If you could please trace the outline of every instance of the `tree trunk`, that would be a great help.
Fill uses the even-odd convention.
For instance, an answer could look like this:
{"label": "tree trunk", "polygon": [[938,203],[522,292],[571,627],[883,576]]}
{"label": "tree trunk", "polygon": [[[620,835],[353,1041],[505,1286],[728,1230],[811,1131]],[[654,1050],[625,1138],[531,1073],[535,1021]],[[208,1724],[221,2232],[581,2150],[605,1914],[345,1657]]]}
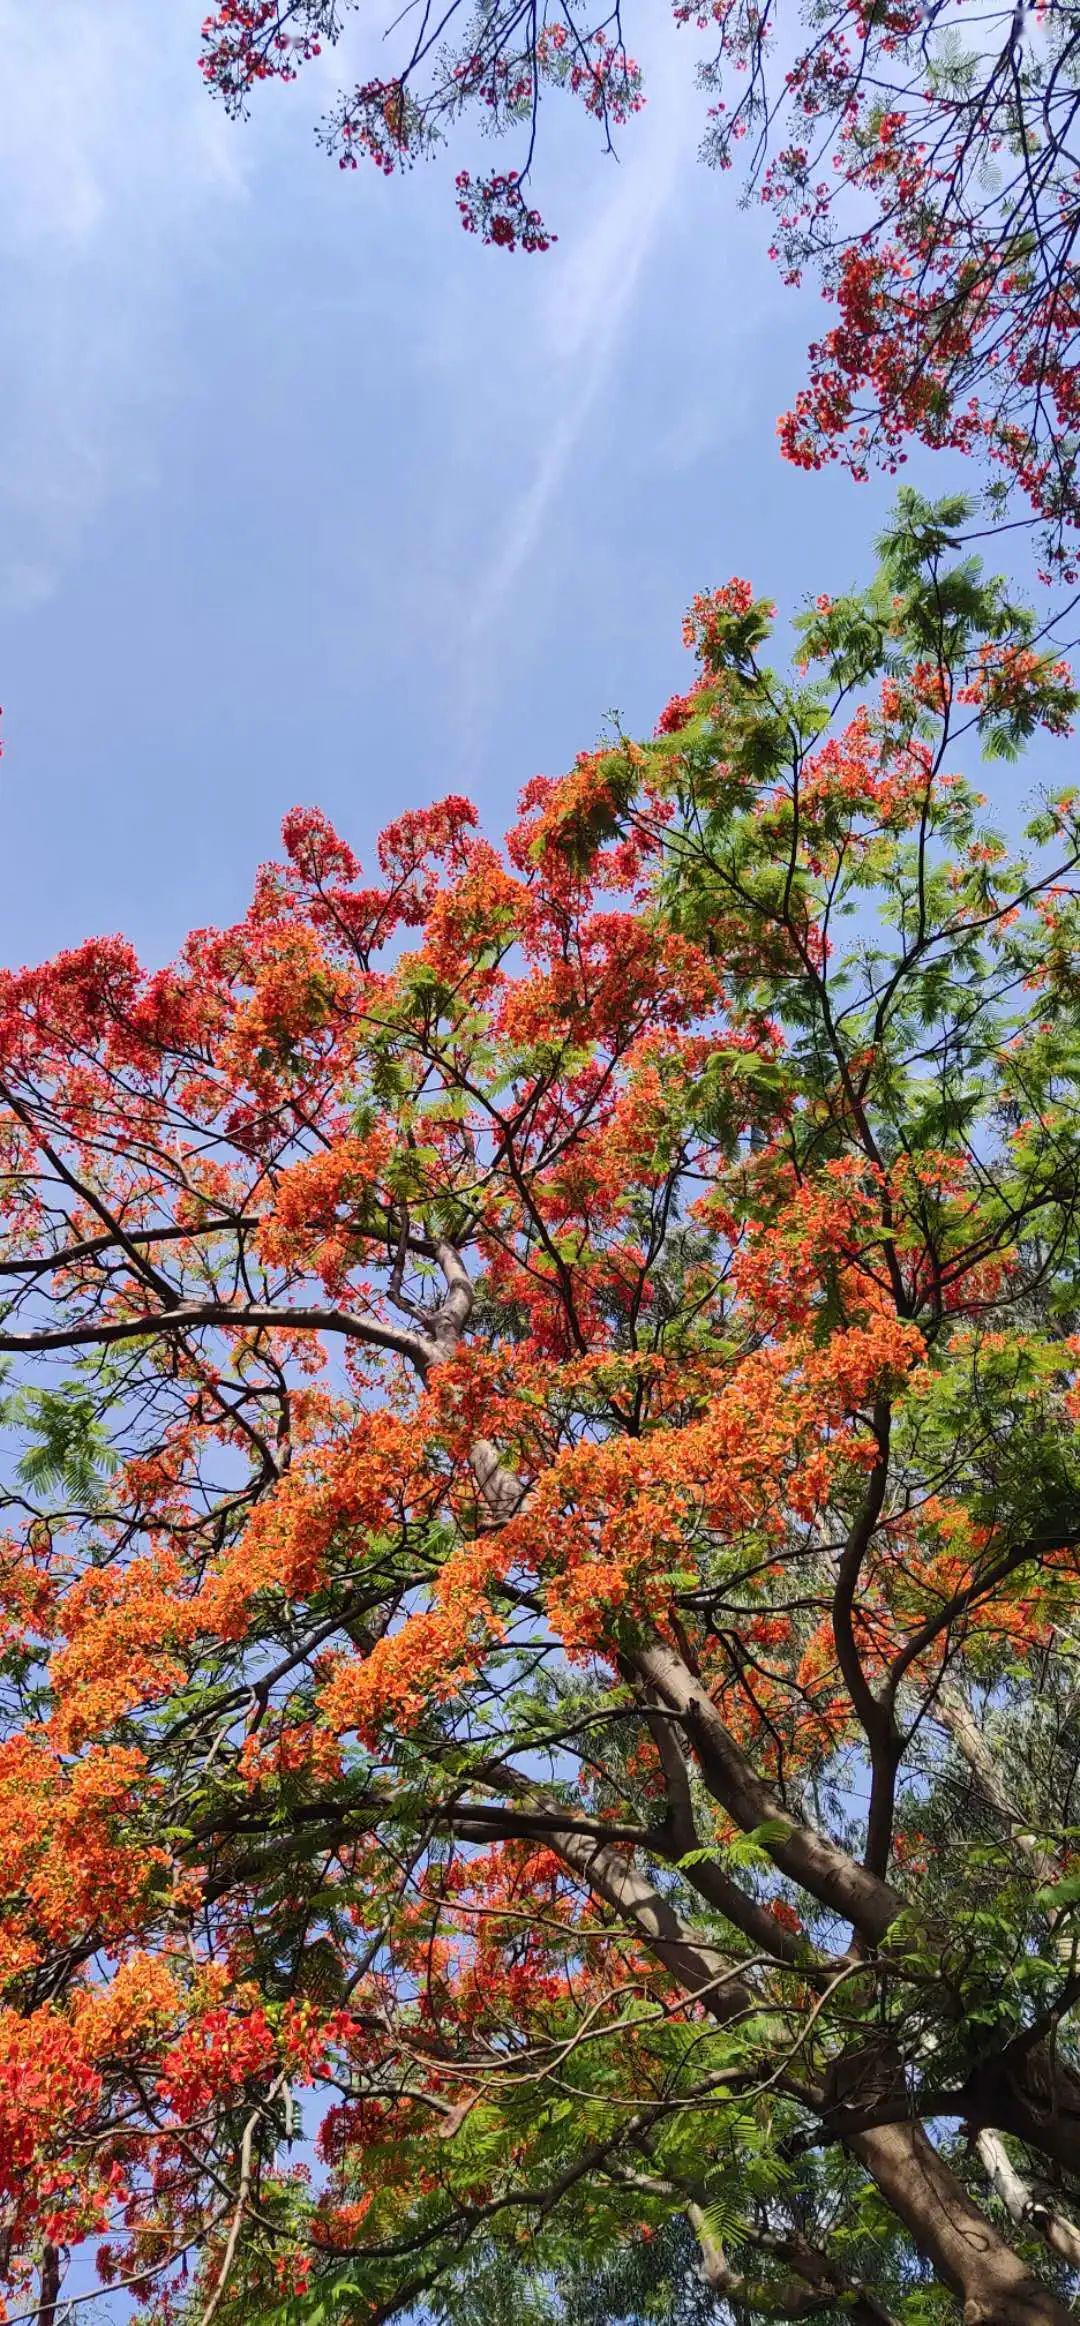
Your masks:
{"label": "tree trunk", "polygon": [[37,2314],[38,2326],[55,2326],[61,2279],[61,2260],[58,2247],[48,2242],[43,2248],[40,2269],[39,2305]]}
{"label": "tree trunk", "polygon": [[[1072,2312],[1020,2259],[970,2197],[918,2123],[906,2121],[843,2137],[844,2148],[860,2162],[908,2233],[917,2251],[961,2302],[964,2326],[1076,2326]],[[623,1864],[616,1879],[596,1885],[639,1930],[655,1954],[701,1995],[713,2017],[723,2022],[742,1983],[723,1977],[723,1960],[683,1924],[679,1915]],[[582,1876],[596,1882],[599,1860],[609,1856],[581,1837],[567,1835],[559,1851],[570,1863],[580,1851]],[[887,2058],[877,2060],[886,2085],[895,2072]],[[873,2048],[858,2069],[863,2082],[873,2067]]]}
{"label": "tree trunk", "polygon": [[849,2137],[846,2145],[862,2164],[933,2269],[961,2302],[964,2326],[1076,2326],[1072,2311],[1028,2269],[970,2198],[918,2124],[896,2124]]}
{"label": "tree trunk", "polygon": [[1045,2040],[1026,2048],[1021,2041],[1008,2046],[996,2059],[974,2071],[963,2086],[969,2121],[979,2127],[1004,2132],[1021,2141],[1034,2156],[1053,2160],[1074,2178],[1080,2178],[1080,2077],[1070,2062],[1060,2057],[1050,2041]]}
{"label": "tree trunk", "polygon": [[[1024,2264],[966,2192],[919,2124],[906,2121],[843,2137],[845,2149],[858,2159],[912,2239],[915,2248],[962,2304],[964,2326],[1076,2326],[1073,2312]],[[747,1832],[768,1819],[781,1819],[787,1834],[769,1846],[774,1863],[873,1944],[883,1941],[903,1902],[887,1883],[818,1833],[788,1815],[730,1736],[707,1692],[668,1643],[655,1639],[638,1650],[632,1662],[654,1697],[678,1715],[707,1789]],[[597,1855],[569,1834],[555,1843],[560,1855],[635,1925],[659,1960],[700,1993],[712,2015],[722,2020],[744,2005],[741,1983],[722,1971],[723,1958],[698,1940],[647,1883],[648,1897],[634,1895],[636,1878],[624,1862],[616,1879],[604,1880]],[[487,1441],[476,1442],[471,1466],[494,1525],[522,1506],[522,1488]],[[1040,2060],[1026,2058],[1022,2081],[1036,2086],[1034,2110],[1025,2094],[1026,2112],[1038,2120],[1045,2100]],[[1002,2122],[988,2109],[983,2122]]]}

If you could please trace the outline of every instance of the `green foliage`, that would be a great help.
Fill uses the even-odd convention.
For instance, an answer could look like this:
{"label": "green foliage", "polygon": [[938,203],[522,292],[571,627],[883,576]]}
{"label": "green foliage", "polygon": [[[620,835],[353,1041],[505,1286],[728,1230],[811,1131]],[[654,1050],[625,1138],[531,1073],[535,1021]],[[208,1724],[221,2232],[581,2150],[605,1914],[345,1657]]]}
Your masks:
{"label": "green foliage", "polygon": [[[1058,731],[1075,698],[1006,591],[958,547],[966,508],[903,495],[873,584],[804,615],[790,672],[764,665],[770,611],[738,583],[694,606],[703,683],[641,748],[621,739],[548,790],[505,867],[434,873],[424,938],[379,981],[351,961],[301,995],[309,1023],[284,1039],[264,1152],[251,1157],[249,1112],[228,1155],[259,1216],[229,1247],[212,1337],[135,1333],[129,1372],[76,1362],[65,1386],[9,1382],[4,1416],[35,1511],[2,1582],[26,1636],[0,1677],[63,1789],[100,1727],[137,1782],[94,1831],[94,1900],[67,1909],[83,1807],[64,1830],[54,1891],[14,1837],[10,1916],[32,1931],[9,1988],[50,2030],[87,1962],[151,1936],[226,2052],[202,1952],[253,2048],[194,2098],[181,2142],[153,2010],[136,2064],[110,2031],[100,2081],[147,2148],[160,2138],[208,2228],[189,2318],[204,2316],[231,2207],[239,2229],[219,2326],[358,2326],[411,2309],[444,2326],[638,2326],[774,2315],[794,2270],[828,2326],[877,2295],[900,2326],[945,2326],[933,2220],[871,2187],[873,2131],[922,2123],[958,2194],[980,2182],[962,2127],[1003,2118],[1056,2173],[1066,2214],[1080,2183],[1055,2127],[1075,2107],[1080,1486],[1080,816],[1070,793],[1045,798],[1020,846],[998,837],[955,757]],[[100,1945],[92,1915],[118,1833],[137,1857],[137,1911]],[[291,2087],[310,2071],[331,2114],[308,2181],[295,2165]],[[320,1275],[343,1339],[320,1376],[304,1342]],[[216,957],[206,1049],[224,1045]],[[237,1094],[211,1085],[213,1139]]]}
{"label": "green foliage", "polygon": [[27,1445],[18,1462],[16,1473],[22,1485],[34,1496],[66,1496],[71,1503],[93,1510],[100,1502],[108,1479],[115,1467],[115,1457],[105,1419],[110,1407],[110,1383],[97,1368],[92,1388],[73,1378],[56,1390],[20,1385],[7,1390],[0,1405],[0,1425],[18,1432]]}

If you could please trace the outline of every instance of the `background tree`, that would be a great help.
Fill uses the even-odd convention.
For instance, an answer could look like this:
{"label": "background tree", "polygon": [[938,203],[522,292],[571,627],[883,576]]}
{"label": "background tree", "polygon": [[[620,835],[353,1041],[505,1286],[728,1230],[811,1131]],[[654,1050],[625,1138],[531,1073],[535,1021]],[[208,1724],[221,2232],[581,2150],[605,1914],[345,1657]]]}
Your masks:
{"label": "background tree", "polygon": [[[715,38],[698,75],[709,98],[703,153],[726,169],[745,140],[748,191],[769,206],[775,256],[790,283],[815,270],[839,319],[810,352],[810,378],[780,425],[785,456],[806,467],[840,456],[859,477],[877,460],[894,470],[909,438],[984,454],[995,476],[990,501],[1000,517],[1015,485],[1038,521],[1045,568],[1076,580],[1078,420],[1080,23],[1073,5],[975,7],[962,0],[814,0],[797,17],[772,0],[674,0],[675,19]],[[390,27],[392,70],[342,95],[319,134],[345,169],[367,156],[388,175],[435,151],[470,115],[513,138],[513,169],[456,177],[461,222],[497,245],[543,250],[551,238],[530,191],[541,101],[555,88],[572,93],[598,122],[606,144],[642,102],[641,72],[626,48],[621,8],[582,9],[578,0],[490,0],[474,11],[456,0],[443,9],[406,10]],[[304,62],[341,36],[348,0],[227,0],[203,25],[203,73],[233,112],[243,110],[258,81],[294,78]]]}
{"label": "background tree", "polygon": [[173,969],[144,975],[121,939],[96,940],[0,983],[0,1119],[9,1475],[2,1557],[0,2204],[13,2315],[50,2315],[66,2253],[98,2236],[105,2282],[138,2289],[155,2319],[382,2320],[424,2302],[435,2317],[571,2321],[663,2300],[675,2316],[1061,2326],[1080,2264],[1080,1974],[1077,1359],[1080,804],[1048,796],[1020,853],[988,832],[956,754],[1065,732],[1077,700],[1068,672],[1036,649],[1031,618],[952,546],[965,509],[907,498],[870,590],[811,610],[788,678],[762,661],[771,610],[741,580],[695,602],[686,627],[701,673],[644,747],[623,739],[528,789],[505,853],[483,840],[462,800],[404,816],[383,836],[374,884],[317,813],[297,810],[238,927],[194,933]]}

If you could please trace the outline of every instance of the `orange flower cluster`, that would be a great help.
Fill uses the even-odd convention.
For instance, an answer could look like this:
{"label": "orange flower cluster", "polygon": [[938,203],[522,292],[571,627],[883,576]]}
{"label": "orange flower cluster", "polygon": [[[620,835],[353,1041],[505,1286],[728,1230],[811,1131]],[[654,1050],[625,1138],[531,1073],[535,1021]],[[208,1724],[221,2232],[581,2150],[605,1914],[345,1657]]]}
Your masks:
{"label": "orange flower cluster", "polygon": [[[611,2108],[686,2104],[678,2046],[711,2042],[725,1977],[753,1980],[719,2075],[759,2089],[762,2047],[828,1987],[838,1930],[870,1887],[868,1978],[901,1885],[929,1855],[900,1797],[866,1853],[849,1846],[869,1750],[902,1683],[931,1730],[942,1673],[957,1663],[1000,1686],[1074,1614],[1077,1559],[1068,1524],[1027,1522],[1026,1471],[1051,1477],[1078,1404],[1076,1342],[1041,1328],[1044,1254],[1068,1247],[1077,897],[1068,864],[1043,886],[980,829],[977,802],[925,740],[955,693],[929,654],[882,646],[884,695],[824,726],[813,688],[796,767],[757,660],[769,611],[737,582],[694,603],[688,625],[709,681],[648,745],[583,756],[563,783],[531,783],[504,853],[458,799],[400,819],[381,840],[374,886],[321,815],[297,811],[236,928],[195,933],[172,968],[146,977],[118,939],[0,978],[2,1352],[25,1455],[0,1554],[0,1863],[0,2182],[15,2280],[47,2242],[106,2238],[103,2274],[173,2277],[190,2248],[220,2268],[232,2218],[243,2224],[243,2301],[275,2300],[338,2252],[369,2254],[373,2308],[391,2260],[513,2196],[560,2076],[606,2139]],[[294,2088],[315,2084],[322,2130],[309,2182],[294,2173]],[[985,695],[1024,692],[1026,665],[964,651]],[[827,601],[807,621],[809,659],[829,660],[848,613]],[[1076,838],[1074,805],[1048,810],[1054,843]],[[876,883],[887,940],[865,935]]]}

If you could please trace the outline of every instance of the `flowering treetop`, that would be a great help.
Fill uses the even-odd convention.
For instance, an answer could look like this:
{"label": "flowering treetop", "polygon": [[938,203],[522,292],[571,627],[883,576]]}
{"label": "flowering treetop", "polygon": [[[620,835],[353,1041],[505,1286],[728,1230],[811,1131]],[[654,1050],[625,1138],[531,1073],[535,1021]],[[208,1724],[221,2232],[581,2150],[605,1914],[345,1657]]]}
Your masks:
{"label": "flowering treetop", "polygon": [[1066,2016],[1076,1996],[1077,1263],[1080,802],[1048,795],[1019,854],[990,832],[960,758],[1066,732],[1078,698],[1021,608],[951,547],[965,512],[905,500],[872,588],[810,609],[787,677],[764,660],[772,610],[741,580],[696,600],[686,623],[699,674],[644,745],[620,737],[528,791],[502,850],[460,798],[402,816],[382,835],[371,880],[321,814],[296,810],[237,927],[193,932],[174,966],[151,974],[113,937],[0,980],[0,1329],[10,1476],[1,1549],[0,2198],[10,2316],[54,2316],[66,2254],[90,2239],[105,2283],[133,2287],[154,2320],[378,2321],[426,2302],[434,2316],[555,2318],[593,2261],[644,2236],[677,2274],[692,2235],[712,2291],[752,2315],[1061,2326],[1078,2254],[1080,2071]]}

